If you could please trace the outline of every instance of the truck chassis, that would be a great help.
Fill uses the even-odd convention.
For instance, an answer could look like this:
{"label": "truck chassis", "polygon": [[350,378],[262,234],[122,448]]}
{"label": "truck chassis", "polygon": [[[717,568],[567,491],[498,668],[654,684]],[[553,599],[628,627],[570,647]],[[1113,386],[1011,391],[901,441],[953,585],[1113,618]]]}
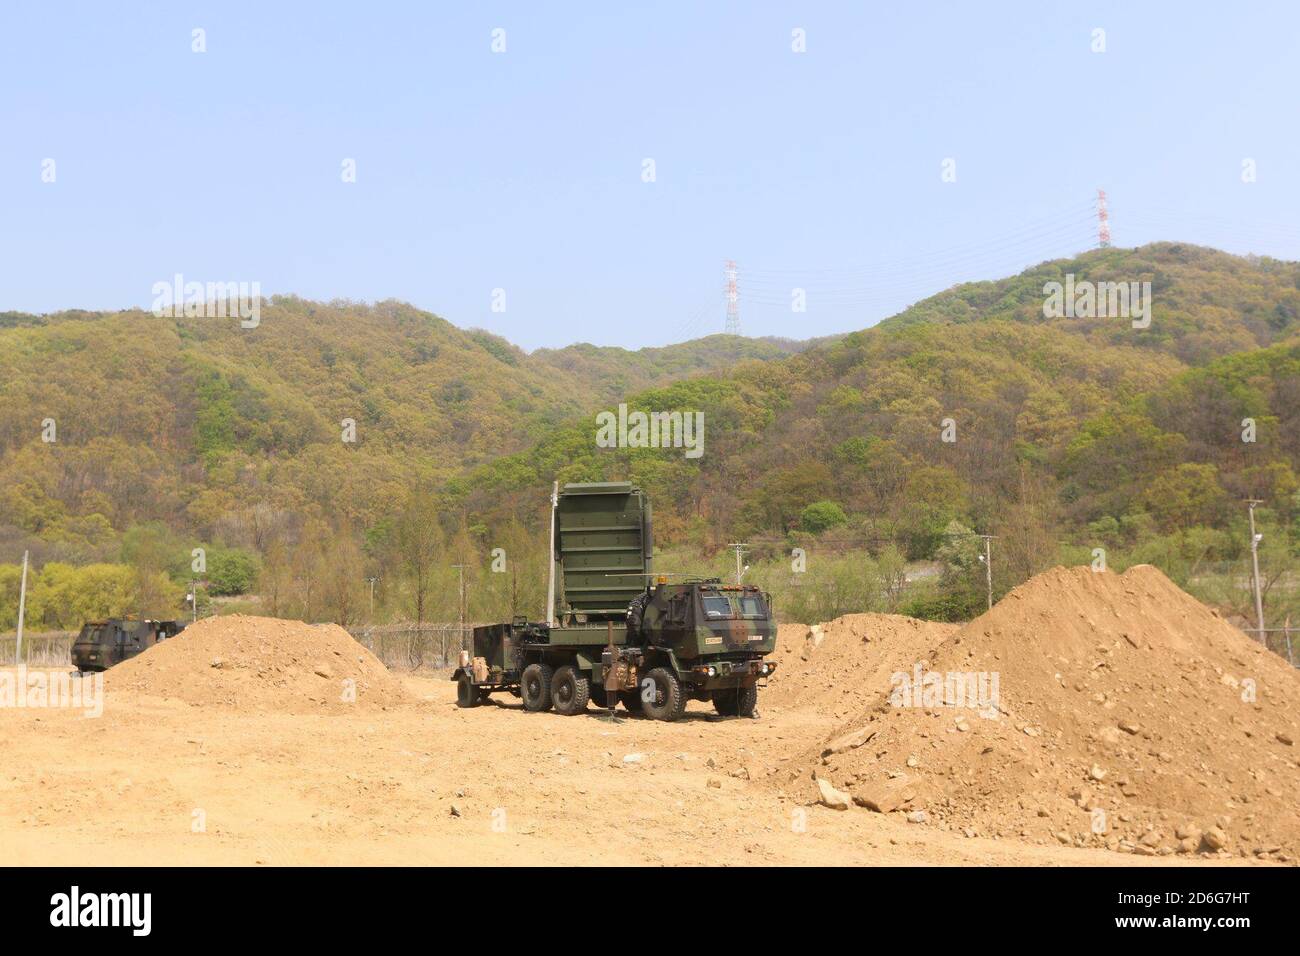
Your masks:
{"label": "truck chassis", "polygon": [[475,628],[473,656],[462,651],[462,663],[452,675],[458,684],[457,705],[471,708],[487,701],[492,693],[505,692],[521,699],[526,712],[552,711],[567,716],[581,714],[590,705],[609,708],[621,702],[627,711],[669,721],[680,718],[689,700],[711,701],[722,716],[755,716],[758,688],[777,665],[753,653],[733,653],[694,663],[679,660],[672,647],[616,643],[612,626],[550,628],[544,624],[518,622]]}

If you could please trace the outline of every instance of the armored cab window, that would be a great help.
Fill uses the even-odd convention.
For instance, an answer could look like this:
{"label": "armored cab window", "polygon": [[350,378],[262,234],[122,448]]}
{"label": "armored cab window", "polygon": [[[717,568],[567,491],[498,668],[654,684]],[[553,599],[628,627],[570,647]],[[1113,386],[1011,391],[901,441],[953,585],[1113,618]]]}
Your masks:
{"label": "armored cab window", "polygon": [[669,605],[668,619],[670,623],[677,624],[684,624],[686,617],[686,595],[678,594],[671,599]]}
{"label": "armored cab window", "polygon": [[733,611],[730,603],[723,595],[704,593],[702,597],[704,611],[707,618],[728,618],[733,616]]}

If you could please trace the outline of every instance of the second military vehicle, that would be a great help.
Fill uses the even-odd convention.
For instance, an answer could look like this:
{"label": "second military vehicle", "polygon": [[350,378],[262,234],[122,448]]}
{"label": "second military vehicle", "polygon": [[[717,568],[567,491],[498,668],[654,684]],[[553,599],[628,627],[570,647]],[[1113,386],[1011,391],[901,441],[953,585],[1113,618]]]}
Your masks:
{"label": "second military vehicle", "polygon": [[452,676],[458,683],[458,705],[472,708],[499,690],[521,697],[525,710],[579,714],[591,703],[612,708],[620,701],[627,710],[670,722],[681,717],[689,700],[711,701],[720,715],[754,716],[759,684],[776,666],[763,657],[774,650],[776,633],[769,595],[754,586],[724,584],[716,579],[672,580],[652,573],[652,523],[649,499],[629,482],[567,484],[553,492],[551,523],[552,556],[546,621],[533,623],[523,620],[474,628],[472,651],[462,651],[461,665]]}
{"label": "second military vehicle", "polygon": [[115,664],[134,656],[161,641],[177,635],[185,628],[186,624],[174,621],[108,619],[84,624],[72,647],[72,663],[80,671],[103,671]]}

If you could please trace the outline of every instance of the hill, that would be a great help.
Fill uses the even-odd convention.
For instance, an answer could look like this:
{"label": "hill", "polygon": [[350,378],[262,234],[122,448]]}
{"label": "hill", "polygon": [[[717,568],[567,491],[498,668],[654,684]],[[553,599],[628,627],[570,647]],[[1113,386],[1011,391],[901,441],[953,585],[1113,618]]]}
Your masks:
{"label": "hill", "polygon": [[[907,557],[978,569],[962,542],[971,529],[999,536],[994,588],[1000,593],[1061,560],[1086,561],[1094,548],[1106,548],[1114,565],[1150,560],[1183,584],[1215,562],[1240,561],[1244,541],[1242,496],[1257,496],[1271,567],[1288,569],[1300,552],[1300,266],[1171,242],[1131,249],[1103,249],[1045,263],[1007,279],[959,285],[871,328],[812,345],[722,336],[637,352],[582,345],[527,354],[500,338],[391,301],[370,306],[274,298],[254,331],[213,319],[162,319],[140,312],[0,317],[0,543],[10,555],[34,544],[40,558],[114,558],[134,527],[156,521],[180,538],[241,547],[261,555],[343,537],[365,550],[333,565],[382,564],[396,537],[395,518],[413,488],[435,509],[461,563],[487,564],[491,538],[511,537],[526,552],[541,534],[542,504],[552,481],[634,479],[654,496],[659,543],[709,553],[741,534],[772,560],[797,543],[825,551],[896,547]],[[681,448],[598,448],[595,414],[625,402],[633,409],[703,414],[703,456],[687,457]],[[1047,309],[1051,284],[1149,283],[1149,318],[1072,316]],[[983,584],[972,572],[961,579],[967,596],[935,616],[968,616]],[[57,422],[58,442],[41,441],[44,420]],[[345,419],[355,422],[355,442],[343,441]]]}
{"label": "hill", "polygon": [[[798,351],[799,344],[717,335],[669,347],[637,351],[581,345],[529,354],[482,330],[462,330],[434,315],[392,301],[369,306],[278,297],[265,306],[256,329],[241,329],[236,321],[216,318],[161,318],[143,311],[0,316],[0,489],[0,540],[55,544],[53,552],[79,558],[111,554],[119,535],[137,523],[155,521],[202,538],[217,534],[223,519],[258,505],[286,511],[320,510],[363,528],[380,522],[390,502],[414,484],[442,485],[473,466],[522,449],[565,422],[626,397],[627,390],[659,386],[681,377],[716,372],[739,362],[772,360]],[[345,420],[355,422],[355,441],[345,442]]]}
{"label": "hill", "polygon": [[[1007,528],[1019,509],[1048,509],[1052,523],[1076,528],[1104,518],[1151,512],[1164,527],[1189,518],[1215,524],[1228,497],[1248,493],[1271,497],[1290,495],[1298,462],[1294,429],[1300,296],[1300,266],[1173,244],[1130,250],[1108,249],[1042,265],[1011,279],[959,286],[877,326],[778,362],[644,392],[632,404],[649,409],[701,409],[707,422],[708,451],[697,463],[656,450],[597,450],[588,437],[590,422],[561,428],[530,450],[483,468],[468,499],[472,510],[520,485],[543,486],[554,473],[569,481],[630,475],[658,491],[657,512],[684,532],[689,524],[706,541],[795,529],[807,504],[832,499],[871,536],[904,536],[914,555],[932,551],[950,520]],[[1125,319],[1045,318],[1043,286],[1068,274],[1080,281],[1149,281],[1153,303],[1150,327],[1138,329]],[[1255,442],[1242,442],[1243,418],[1256,419]],[[1199,502],[1181,512],[1172,500],[1186,495]]]}

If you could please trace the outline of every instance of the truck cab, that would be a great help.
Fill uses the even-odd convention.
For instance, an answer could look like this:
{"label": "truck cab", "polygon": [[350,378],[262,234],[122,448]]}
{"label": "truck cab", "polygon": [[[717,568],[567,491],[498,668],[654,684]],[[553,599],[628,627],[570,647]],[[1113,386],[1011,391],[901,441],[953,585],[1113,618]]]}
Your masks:
{"label": "truck cab", "polygon": [[716,579],[673,582],[661,578],[629,606],[625,657],[642,659],[641,706],[649,705],[652,713],[667,702],[671,707],[675,695],[684,699],[712,700],[718,713],[727,716],[754,716],[759,681],[771,673],[776,665],[763,659],[775,649],[776,630],[769,595],[751,585],[727,585]]}
{"label": "truck cab", "polygon": [[688,660],[723,655],[730,657],[761,657],[775,650],[775,629],[772,621],[770,596],[753,586],[723,584],[713,580],[670,583],[666,580],[650,586],[642,596],[634,600],[628,611],[629,642],[672,648],[680,659]]}
{"label": "truck cab", "polygon": [[74,643],[71,652],[72,664],[80,671],[102,671],[142,652],[160,641],[174,636],[184,630],[185,624],[174,621],[109,619],[84,623]]}

